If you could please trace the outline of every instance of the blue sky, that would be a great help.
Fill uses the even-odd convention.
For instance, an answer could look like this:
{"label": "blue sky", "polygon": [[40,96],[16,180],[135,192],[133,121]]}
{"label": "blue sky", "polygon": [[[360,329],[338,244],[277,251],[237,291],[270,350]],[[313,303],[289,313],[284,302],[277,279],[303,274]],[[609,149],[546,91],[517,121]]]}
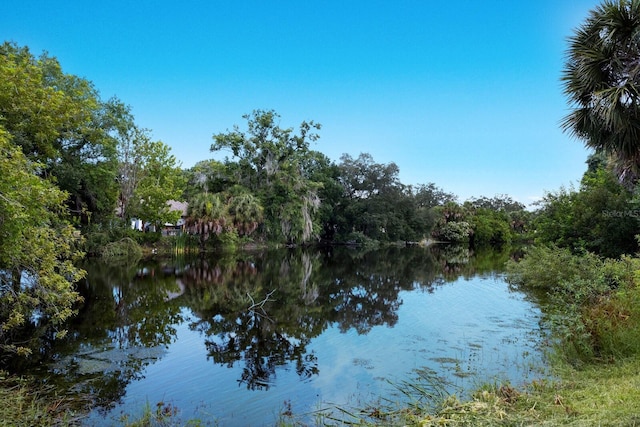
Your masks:
{"label": "blue sky", "polygon": [[311,147],[338,161],[342,152],[356,157],[362,152],[370,153],[377,163],[397,163],[403,184],[432,183],[458,195],[461,202],[471,197],[507,194],[527,205],[545,193],[580,181],[588,153],[581,142],[563,134],[558,125],[568,109],[560,81],[567,38],[599,2],[584,0],[347,1],[129,1],[23,0],[4,3],[0,17],[0,38],[29,46],[35,55],[45,50],[59,59],[65,72],[91,79],[104,100],[116,96],[132,107],[138,125],[151,129],[153,138],[167,143],[185,168],[201,160],[223,157],[210,152],[211,136],[245,123],[241,116],[257,109],[275,109],[281,116],[281,126],[296,127],[305,119],[322,123],[321,139]]}

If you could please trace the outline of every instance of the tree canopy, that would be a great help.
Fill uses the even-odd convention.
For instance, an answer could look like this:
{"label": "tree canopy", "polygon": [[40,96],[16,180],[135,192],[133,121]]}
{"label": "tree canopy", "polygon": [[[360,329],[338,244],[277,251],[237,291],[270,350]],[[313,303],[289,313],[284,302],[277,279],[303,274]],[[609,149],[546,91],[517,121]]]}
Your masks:
{"label": "tree canopy", "polygon": [[636,0],[605,0],[590,12],[589,16],[570,38],[565,68],[562,78],[565,92],[572,110],[566,117],[562,125],[565,130],[583,140],[587,146],[610,156],[620,180],[630,185],[634,184],[640,175],[640,69],[637,62],[640,57],[640,2]]}
{"label": "tree canopy", "polygon": [[297,134],[293,128],[282,128],[279,124],[280,116],[272,110],[256,110],[250,115],[242,116],[248,122],[244,131],[237,126],[231,131],[214,135],[211,151],[230,150],[232,158],[227,158],[225,162],[236,183],[243,186],[257,197],[265,211],[264,233],[269,239],[283,240],[288,243],[306,243],[317,237],[320,228],[316,214],[320,205],[318,192],[321,187],[320,183],[311,180],[307,168],[314,154],[309,147],[310,142],[316,141],[320,136],[316,133],[322,126],[312,121],[301,123]]}
{"label": "tree canopy", "polygon": [[44,53],[38,58],[32,55],[28,48],[5,42],[0,48],[0,123],[12,137],[12,143],[20,147],[27,158],[40,163],[38,174],[43,177],[55,179],[58,186],[69,194],[66,203],[74,217],[87,224],[91,219],[100,221],[112,215],[117,195],[115,177],[117,165],[115,141],[110,136],[110,123],[106,106],[100,99],[97,91],[91,82],[73,75],[65,74],[57,60]]}

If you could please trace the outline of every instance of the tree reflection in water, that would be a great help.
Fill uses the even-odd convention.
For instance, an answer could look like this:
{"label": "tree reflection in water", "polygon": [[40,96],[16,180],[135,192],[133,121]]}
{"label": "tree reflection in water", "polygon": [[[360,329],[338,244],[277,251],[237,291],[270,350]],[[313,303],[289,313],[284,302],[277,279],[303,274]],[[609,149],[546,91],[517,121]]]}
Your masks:
{"label": "tree reflection in water", "polygon": [[[185,321],[182,314],[190,312],[188,328],[202,333],[208,357],[213,363],[231,367],[241,364],[242,373],[238,381],[250,390],[267,389],[273,384],[278,366],[291,366],[303,381],[319,374],[317,356],[306,349],[312,339],[330,327],[365,335],[375,326],[394,326],[398,320],[398,310],[402,303],[399,292],[417,289],[430,292],[436,287],[463,277],[493,271],[508,258],[508,251],[497,257],[495,253],[473,255],[465,248],[393,248],[370,252],[338,248],[321,251],[293,249],[142,263],[131,267],[116,267],[93,263],[87,266],[88,277],[81,289],[86,299],[80,314],[71,326],[68,338],[43,350],[43,359],[54,360],[53,369],[61,382],[78,392],[90,394],[96,403],[106,407],[120,400],[128,383],[140,376],[144,367],[158,359],[176,337],[176,327]],[[260,302],[260,310],[249,308]]]}

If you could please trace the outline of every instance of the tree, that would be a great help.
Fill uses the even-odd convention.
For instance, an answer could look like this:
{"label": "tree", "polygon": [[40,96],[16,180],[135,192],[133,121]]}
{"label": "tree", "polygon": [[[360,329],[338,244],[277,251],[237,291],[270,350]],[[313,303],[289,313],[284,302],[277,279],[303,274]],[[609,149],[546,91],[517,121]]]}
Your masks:
{"label": "tree", "polygon": [[312,155],[309,144],[319,138],[316,132],[321,126],[313,122],[302,122],[296,135],[293,128],[282,128],[278,123],[280,116],[273,111],[256,110],[250,115],[243,116],[247,121],[247,130],[242,132],[237,125],[233,131],[213,135],[214,142],[211,147],[211,151],[230,150],[235,163],[228,157],[225,162],[234,175],[232,180],[245,187],[258,198],[264,209],[265,233],[269,238],[283,241],[289,244],[306,243],[319,234],[320,226],[316,215],[321,202],[317,195],[322,185],[310,179],[305,172],[305,166]]}
{"label": "tree", "polygon": [[564,130],[585,141],[586,146],[608,155],[613,160],[617,176],[625,184],[634,185],[640,174],[640,0],[605,0],[601,5],[597,6],[570,39],[565,68],[562,78],[565,93],[573,110],[564,120],[562,125]]}
{"label": "tree", "polygon": [[505,211],[501,211],[484,208],[477,208],[471,216],[471,226],[473,230],[471,238],[471,242],[473,246],[485,246],[483,245],[499,246],[511,243],[512,239],[512,230],[510,226],[511,222],[509,216]]}
{"label": "tree", "polygon": [[198,235],[200,239],[200,244],[203,249],[207,240],[213,235],[218,235],[223,232],[228,222],[228,217],[224,203],[219,194],[201,193],[189,201],[186,225],[187,225],[189,233]]}
{"label": "tree", "polygon": [[633,198],[633,193],[617,182],[615,175],[606,166],[585,172],[578,191],[564,188],[556,192],[547,194],[542,200],[534,222],[537,242],[550,243],[579,252],[587,250],[603,256],[612,257],[634,253],[638,248],[635,236],[639,232],[638,219],[640,212],[637,208],[637,202]]}
{"label": "tree", "polygon": [[429,209],[437,206],[441,206],[449,202],[454,202],[458,199],[454,194],[446,192],[432,183],[427,184],[418,184],[414,191],[417,207]]}
{"label": "tree", "polygon": [[49,181],[38,176],[41,165],[29,161],[18,146],[10,142],[10,135],[0,125],[0,353],[29,354],[37,344],[38,339],[45,335],[62,336],[65,332],[59,329],[74,313],[75,305],[81,298],[74,288],[74,283],[81,279],[84,272],[72,264],[82,254],[77,250],[79,238],[70,224],[64,220],[67,195]]}
{"label": "tree", "polygon": [[468,242],[472,236],[473,230],[469,221],[470,214],[465,206],[460,205],[454,201],[447,201],[444,205],[433,208],[433,213],[436,217],[434,226],[431,233],[432,237],[447,242]]}
{"label": "tree", "polygon": [[263,209],[258,200],[253,194],[247,192],[232,196],[228,204],[228,212],[230,217],[232,218],[233,224],[239,235],[250,235],[256,230],[263,219]]}
{"label": "tree", "polygon": [[484,196],[477,198],[471,198],[468,202],[471,207],[477,209],[486,209],[498,212],[504,212],[508,213],[521,211],[525,209],[525,205],[519,202],[513,200],[510,196],[504,194],[502,195],[497,195],[493,198],[489,198]]}
{"label": "tree", "polygon": [[175,224],[182,214],[176,211],[170,211],[168,201],[178,199],[182,194],[184,186],[184,178],[175,156],[171,155],[169,146],[160,141],[145,141],[140,148],[142,162],[139,173],[140,181],[134,192],[135,201],[140,201],[136,215],[148,223],[156,225],[168,222]]}
{"label": "tree", "polygon": [[183,200],[189,200],[200,192],[209,193],[216,193],[224,191],[234,185],[238,184],[239,181],[233,178],[233,171],[226,165],[218,161],[210,159],[197,162],[193,167],[184,171],[184,175],[186,184],[183,195]]}
{"label": "tree", "polygon": [[527,230],[530,220],[530,213],[525,210],[525,205],[519,202],[513,200],[510,196],[503,194],[491,198],[485,197],[473,198],[465,202],[465,206],[469,214],[470,221],[473,231],[471,238],[471,242],[474,246],[489,245],[498,246],[510,243],[516,234],[524,234]]}
{"label": "tree", "polygon": [[320,238],[327,241],[331,241],[335,238],[335,234],[340,228],[343,223],[344,219],[342,215],[342,210],[345,205],[346,200],[344,196],[343,188],[340,182],[340,171],[337,165],[331,161],[327,156],[317,151],[312,150],[303,162],[302,168],[304,176],[312,182],[317,183],[319,187],[317,195],[321,203],[317,211],[315,218],[320,227]]}
{"label": "tree", "polygon": [[398,188],[401,184],[398,177],[399,171],[399,167],[393,162],[386,164],[380,164],[375,162],[372,156],[368,153],[361,153],[357,159],[353,159],[349,154],[343,154],[340,159],[341,181],[349,199],[365,199],[382,193],[393,188]]}
{"label": "tree", "polygon": [[399,168],[395,163],[377,164],[369,153],[362,153],[355,159],[347,154],[342,154],[338,169],[338,180],[342,186],[344,201],[333,208],[340,212],[336,216],[341,219],[338,239],[366,244],[368,240],[395,242],[412,242],[419,241],[427,235],[432,224],[428,208],[420,203],[412,187],[403,185],[398,178]]}
{"label": "tree", "polygon": [[119,187],[118,208],[119,215],[125,222],[134,217],[155,225],[166,222],[175,223],[180,216],[180,213],[170,211],[167,201],[182,198],[185,182],[185,177],[179,166],[177,159],[172,154],[169,146],[160,141],[152,141],[148,130],[138,127],[135,123],[130,107],[116,99],[112,99],[107,103],[113,138],[117,141],[118,170],[117,181]]}
{"label": "tree", "polygon": [[47,178],[54,177],[58,186],[69,194],[67,205],[71,213],[84,224],[94,219],[100,220],[113,214],[117,192],[115,184],[115,143],[108,133],[107,111],[91,82],[73,75],[65,74],[57,60],[45,54],[36,59],[27,48],[4,42],[0,47],[0,123],[12,137],[13,144],[20,146],[25,156],[29,159],[40,163],[39,176]]}

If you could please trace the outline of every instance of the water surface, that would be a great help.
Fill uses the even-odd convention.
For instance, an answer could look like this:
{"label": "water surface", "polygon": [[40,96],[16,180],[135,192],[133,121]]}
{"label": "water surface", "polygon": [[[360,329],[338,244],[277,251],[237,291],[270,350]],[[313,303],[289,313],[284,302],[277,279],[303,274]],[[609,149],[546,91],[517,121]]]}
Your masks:
{"label": "water surface", "polygon": [[54,361],[47,369],[76,392],[93,394],[96,406],[86,425],[114,425],[124,415],[139,416],[147,403],[154,409],[158,403],[177,409],[180,419],[198,419],[224,426],[249,426],[272,425],[280,412],[290,409],[303,419],[314,411],[353,406],[363,407],[382,398],[401,401],[397,386],[424,376],[437,377],[448,391],[464,395],[483,382],[508,380],[517,385],[538,376],[543,365],[540,345],[540,309],[525,294],[509,289],[500,270],[509,253],[471,253],[459,247],[435,248],[397,248],[365,253],[345,248],[321,251],[284,250],[177,260],[149,261],[130,267],[116,267],[95,263],[87,265],[88,277],[82,288],[87,302],[73,326],[68,339],[49,350]]}

